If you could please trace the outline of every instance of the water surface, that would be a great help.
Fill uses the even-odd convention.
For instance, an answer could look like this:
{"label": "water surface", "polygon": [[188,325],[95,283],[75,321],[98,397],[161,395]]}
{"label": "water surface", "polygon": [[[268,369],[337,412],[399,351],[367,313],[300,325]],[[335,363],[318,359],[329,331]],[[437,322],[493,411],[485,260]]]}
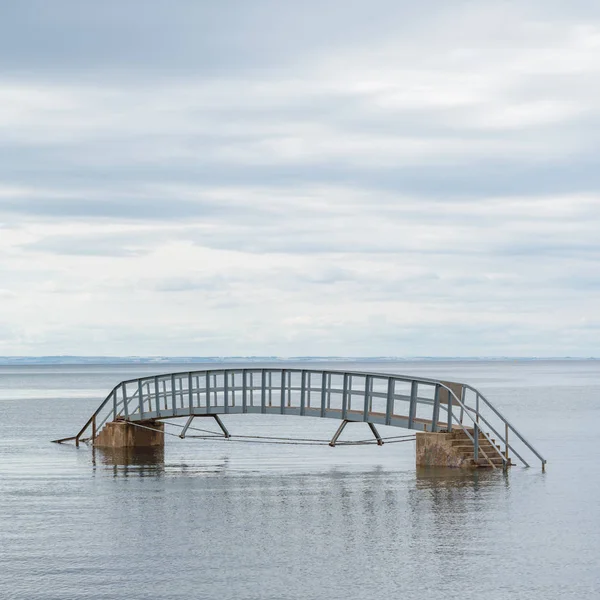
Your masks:
{"label": "water surface", "polygon": [[[126,378],[195,367],[171,365],[34,366],[0,367],[0,599],[218,598],[223,599],[360,599],[376,596],[422,598],[600,598],[600,479],[596,428],[600,403],[600,363],[596,361],[404,361],[399,363],[318,365],[333,368],[363,369],[464,380],[480,388],[549,459],[548,470],[514,468],[507,474],[485,471],[417,470],[414,465],[414,443],[351,447],[260,445],[167,437],[164,451],[118,455],[48,443],[51,439],[74,434],[116,382]],[[233,415],[223,417],[231,433],[330,438],[337,426],[336,421],[273,415]],[[353,424],[346,429],[348,437],[363,438],[369,433],[365,424]]]}

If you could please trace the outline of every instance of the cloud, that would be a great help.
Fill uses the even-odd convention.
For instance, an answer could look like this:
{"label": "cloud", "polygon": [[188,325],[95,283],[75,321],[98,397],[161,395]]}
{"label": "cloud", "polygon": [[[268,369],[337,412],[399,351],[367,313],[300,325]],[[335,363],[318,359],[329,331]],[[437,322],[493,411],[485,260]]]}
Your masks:
{"label": "cloud", "polygon": [[73,0],[31,1],[8,6],[0,24],[0,266],[0,351],[7,354],[391,354],[594,354],[597,344],[600,175],[596,157],[600,148],[600,16],[591,2],[441,3],[309,1],[295,6],[270,0],[214,3],[181,2],[177,11],[161,0],[144,7],[108,1],[84,10]]}

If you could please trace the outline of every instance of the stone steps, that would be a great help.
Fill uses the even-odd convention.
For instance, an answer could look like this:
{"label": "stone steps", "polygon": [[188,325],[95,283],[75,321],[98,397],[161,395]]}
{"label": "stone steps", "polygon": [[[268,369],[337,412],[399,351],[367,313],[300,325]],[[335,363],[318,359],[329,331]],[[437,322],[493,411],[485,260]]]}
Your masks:
{"label": "stone steps", "polygon": [[[470,461],[475,468],[491,468],[490,461],[496,468],[503,468],[503,459],[499,454],[501,447],[495,443],[495,439],[490,438],[490,442],[481,431],[479,434],[479,459],[475,462],[474,455],[474,444],[465,432],[461,430],[452,433],[453,437],[451,443],[452,449],[460,454],[466,461]],[[474,429],[468,429],[469,435],[474,436]],[[490,459],[488,460],[483,456],[483,452]]]}

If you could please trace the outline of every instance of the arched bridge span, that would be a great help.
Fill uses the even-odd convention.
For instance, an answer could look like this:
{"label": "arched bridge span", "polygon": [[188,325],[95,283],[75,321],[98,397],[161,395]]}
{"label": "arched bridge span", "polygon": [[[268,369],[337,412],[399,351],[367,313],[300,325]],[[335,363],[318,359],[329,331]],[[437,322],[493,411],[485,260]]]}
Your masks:
{"label": "arched bridge span", "polygon": [[[500,412],[479,391],[468,384],[376,372],[287,368],[249,368],[211,369],[162,374],[124,381],[116,385],[78,433],[73,437],[54,440],[58,442],[75,441],[93,441],[107,422],[123,420],[133,423],[187,417],[252,413],[291,415],[338,419],[344,421],[359,421],[425,432],[462,431],[474,446],[476,458],[480,438],[492,444],[494,453],[502,457],[502,464],[507,465],[509,449],[524,465],[529,466],[516,448],[516,442],[539,459],[543,466],[546,461]],[[504,452],[491,440],[486,430],[504,447]]]}

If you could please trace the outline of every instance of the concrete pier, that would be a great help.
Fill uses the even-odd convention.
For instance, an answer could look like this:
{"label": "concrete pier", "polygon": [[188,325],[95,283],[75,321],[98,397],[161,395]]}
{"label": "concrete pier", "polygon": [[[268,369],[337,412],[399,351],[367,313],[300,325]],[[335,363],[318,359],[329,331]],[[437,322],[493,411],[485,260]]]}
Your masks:
{"label": "concrete pier", "polygon": [[418,432],[416,435],[416,466],[444,467],[465,468],[473,468],[473,462],[472,457],[467,457],[454,444],[456,437],[454,433],[434,433]]}
{"label": "concrete pier", "polygon": [[164,447],[164,423],[152,420],[142,421],[133,423],[123,420],[117,420],[106,424],[94,441],[94,446],[100,448],[139,448]]}

